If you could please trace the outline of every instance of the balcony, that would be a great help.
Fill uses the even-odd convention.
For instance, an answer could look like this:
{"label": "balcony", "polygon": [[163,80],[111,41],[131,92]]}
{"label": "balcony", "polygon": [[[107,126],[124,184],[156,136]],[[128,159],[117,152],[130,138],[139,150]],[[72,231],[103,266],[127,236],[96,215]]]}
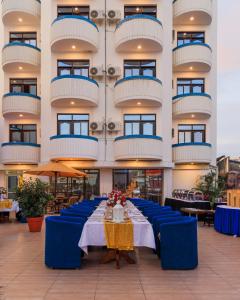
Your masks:
{"label": "balcony", "polygon": [[41,104],[40,100],[42,99],[39,97],[31,94],[23,93],[8,93],[4,95],[3,96],[2,105],[2,109],[3,115],[6,119],[8,117],[13,118],[18,117],[19,114],[24,114],[25,117],[30,117],[30,118],[39,116],[40,114]]}
{"label": "balcony", "polygon": [[74,135],[58,135],[50,137],[50,159],[55,161],[59,161],[84,160],[97,160],[98,156],[98,139],[94,137],[90,136]]}
{"label": "balcony", "polygon": [[50,99],[52,105],[58,107],[68,107],[74,104],[74,107],[89,106],[93,107],[98,105],[99,95],[99,88],[98,83],[94,80],[84,76],[72,75],[62,75],[64,76],[59,76],[52,79],[51,86],[51,101]]}
{"label": "balcony", "polygon": [[135,107],[141,104],[143,106],[160,106],[162,103],[162,82],[158,79],[154,77],[146,76],[134,76],[130,77],[126,77],[116,82],[114,92],[115,105],[119,107],[123,107],[130,106]]}
{"label": "balcony", "polygon": [[10,142],[8,143],[4,143],[2,144],[1,153],[1,162],[4,164],[37,164],[40,160],[40,145],[38,144],[19,142]]}
{"label": "balcony", "polygon": [[173,97],[173,117],[177,119],[178,118],[185,118],[185,119],[194,117],[195,116],[199,119],[206,119],[212,116],[212,101],[211,96],[205,93],[191,93],[189,94],[184,94]]}
{"label": "balcony", "polygon": [[51,41],[52,52],[80,52],[78,51],[84,52],[88,51],[93,52],[97,51],[98,45],[99,34],[97,25],[92,21],[84,17],[67,15],[68,16],[62,16],[55,19],[52,24]]}
{"label": "balcony", "polygon": [[2,53],[2,62],[3,70],[6,72],[10,72],[14,73],[21,72],[27,73],[25,72],[35,72],[39,70],[40,68],[40,53],[41,53],[39,48],[33,46],[28,44],[17,42],[13,42],[4,46]]}
{"label": "balcony", "polygon": [[115,40],[116,50],[120,52],[158,52],[162,50],[163,44],[163,30],[162,23],[156,18],[146,15],[134,15],[125,18],[119,22],[116,28],[115,35]]}
{"label": "balcony", "polygon": [[173,61],[174,71],[187,71],[206,72],[210,71],[212,63],[212,51],[210,46],[206,44],[200,43],[188,43],[190,44],[185,44],[177,47],[173,49]]}
{"label": "balcony", "polygon": [[174,24],[177,25],[209,25],[212,21],[212,0],[203,0],[199,1],[187,0],[174,0],[173,3],[173,8]]}
{"label": "balcony", "polygon": [[27,25],[36,25],[40,23],[41,5],[41,4],[40,0],[3,0],[2,3],[2,19],[4,24],[13,26],[20,25],[26,26]]}
{"label": "balcony", "polygon": [[163,147],[162,144],[162,138],[157,136],[139,135],[131,135],[126,136],[121,136],[116,138],[114,144],[114,154],[115,160],[150,160],[157,161],[162,160]]}
{"label": "balcony", "polygon": [[187,164],[191,163],[208,164],[211,162],[212,158],[212,153],[211,144],[205,143],[179,143],[181,144],[177,144],[173,145],[173,161],[177,164]]}

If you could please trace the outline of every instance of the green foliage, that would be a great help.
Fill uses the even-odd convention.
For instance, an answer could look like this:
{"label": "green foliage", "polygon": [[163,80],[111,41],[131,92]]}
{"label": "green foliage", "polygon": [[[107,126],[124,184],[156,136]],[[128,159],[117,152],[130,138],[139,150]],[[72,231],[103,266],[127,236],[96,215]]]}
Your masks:
{"label": "green foliage", "polygon": [[213,209],[216,199],[222,196],[225,190],[225,186],[226,182],[225,183],[225,178],[219,176],[219,178],[217,175],[215,171],[210,171],[209,173],[205,175],[200,177],[199,181],[197,182],[196,189],[202,191],[206,199],[210,201],[211,206]]}
{"label": "green foliage", "polygon": [[49,201],[52,200],[52,196],[47,193],[48,188],[48,184],[43,182],[39,179],[34,180],[31,178],[28,180],[24,180],[22,184],[16,190],[16,198],[19,203],[19,205],[22,210],[23,215],[26,217],[36,217],[43,216],[45,212],[46,207]]}

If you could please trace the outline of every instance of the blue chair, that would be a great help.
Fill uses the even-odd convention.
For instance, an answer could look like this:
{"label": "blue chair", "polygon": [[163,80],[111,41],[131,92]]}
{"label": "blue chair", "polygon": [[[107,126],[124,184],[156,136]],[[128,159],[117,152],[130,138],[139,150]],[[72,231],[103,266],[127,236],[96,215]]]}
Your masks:
{"label": "blue chair", "polygon": [[87,218],[91,215],[91,213],[82,211],[80,211],[73,209],[64,209],[60,211],[61,216],[76,217],[82,217],[86,222]]}
{"label": "blue chair", "polygon": [[159,228],[160,234],[160,244],[161,264],[163,269],[183,270],[192,269],[196,268],[198,264],[198,257],[197,234],[197,222],[196,218],[189,217],[186,219],[173,222],[160,224]]}
{"label": "blue chair", "polygon": [[51,216],[46,218],[45,222],[46,222],[45,248],[45,263],[49,268],[64,269],[81,268],[81,256],[82,252],[78,245],[79,240],[84,226],[85,220],[79,217],[75,218],[73,217]]}

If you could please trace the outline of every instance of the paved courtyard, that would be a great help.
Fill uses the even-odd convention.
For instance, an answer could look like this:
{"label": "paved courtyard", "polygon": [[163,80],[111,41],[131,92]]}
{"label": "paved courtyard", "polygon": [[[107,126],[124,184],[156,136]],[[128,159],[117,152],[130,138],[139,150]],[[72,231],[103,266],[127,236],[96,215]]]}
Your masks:
{"label": "paved courtyard", "polygon": [[81,270],[55,270],[47,269],[44,265],[44,230],[41,234],[28,232],[26,224],[0,224],[0,300],[29,300],[40,300],[44,299],[51,300],[63,299],[82,300],[145,300],[216,300],[240,300],[240,239],[222,235],[215,232],[213,228],[199,226],[199,267],[192,271],[162,271],[158,258],[148,249],[138,249],[137,254],[137,265],[127,265],[123,262],[120,270],[116,270],[114,264],[100,265],[99,260],[103,253],[100,249],[93,250],[85,260]]}

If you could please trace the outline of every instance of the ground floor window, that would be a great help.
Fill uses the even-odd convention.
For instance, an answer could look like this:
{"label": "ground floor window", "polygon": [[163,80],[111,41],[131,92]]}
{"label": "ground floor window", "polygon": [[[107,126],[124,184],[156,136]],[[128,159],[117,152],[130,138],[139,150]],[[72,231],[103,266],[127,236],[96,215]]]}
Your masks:
{"label": "ground floor window", "polygon": [[163,183],[163,169],[114,169],[113,172],[113,188],[120,190],[125,193],[130,197],[140,197],[153,200],[160,203],[162,201]]}
{"label": "ground floor window", "polygon": [[[73,178],[59,177],[57,183],[57,193],[63,194],[66,196],[74,195],[78,195],[81,199],[81,197],[90,199],[95,197],[96,196],[100,195],[100,170],[90,169],[81,169],[80,171],[86,172],[88,176],[85,178]],[[54,183],[53,181],[51,185],[53,190],[54,190]]]}

